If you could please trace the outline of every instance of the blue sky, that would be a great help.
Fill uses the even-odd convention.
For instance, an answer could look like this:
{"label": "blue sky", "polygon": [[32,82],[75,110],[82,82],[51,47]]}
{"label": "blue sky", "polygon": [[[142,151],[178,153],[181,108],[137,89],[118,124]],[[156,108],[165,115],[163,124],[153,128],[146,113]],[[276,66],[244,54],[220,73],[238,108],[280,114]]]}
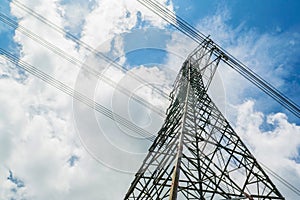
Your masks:
{"label": "blue sky", "polygon": [[246,28],[254,28],[261,32],[268,32],[272,31],[276,32],[277,27],[281,28],[283,32],[294,28],[299,28],[300,15],[299,14],[298,9],[300,5],[300,2],[293,0],[288,1],[280,0],[263,0],[265,1],[255,0],[250,2],[248,1],[241,1],[233,0],[229,2],[225,1],[218,1],[214,0],[210,1],[203,1],[200,3],[192,0],[188,0],[183,2],[176,0],[174,1],[175,9],[176,13],[184,19],[193,25],[197,25],[198,21],[202,18],[208,15],[215,13],[218,9],[222,10],[222,9],[226,8],[230,10],[231,17],[230,24],[235,27],[241,23],[245,23]]}
{"label": "blue sky", "polygon": [[[267,34],[277,38],[285,38],[286,43],[288,43],[289,37],[292,39],[296,38],[299,42],[300,22],[300,14],[298,10],[300,6],[300,1],[295,1],[269,0],[261,1],[257,0],[253,1],[230,1],[230,3],[226,1],[201,1],[201,3],[190,0],[185,1],[174,1],[175,13],[194,26],[198,25],[199,21],[208,16],[212,16],[217,12],[229,12],[228,19],[225,20],[228,27],[236,28],[242,25],[241,31],[240,29],[238,34],[242,35],[246,33],[254,32],[257,37],[261,35]],[[292,46],[287,44],[283,44],[277,46],[273,46],[273,49],[268,49],[270,55],[276,56],[280,56],[281,62],[277,58],[273,66],[283,64],[287,72],[283,71],[281,76],[285,81],[285,85],[279,88],[277,88],[299,105],[300,99],[299,95],[300,91],[299,86],[300,81],[299,70],[299,62],[300,46],[298,41],[296,45]],[[268,104],[273,101],[258,91],[258,89],[252,89],[245,94],[245,98],[254,98],[262,104],[265,104],[265,99],[268,99]],[[300,121],[279,105],[273,104],[272,108],[267,110],[265,105],[261,106],[257,105],[258,109],[268,112],[275,112],[279,111],[287,113],[291,120],[300,124]],[[207,32],[207,33],[198,26],[198,29],[207,35],[210,34],[212,39],[218,37],[218,32]],[[216,41],[223,46],[228,46],[227,41]],[[254,69],[260,76],[265,77],[264,74],[260,74],[256,69]],[[253,69],[251,65],[248,65],[249,68]],[[260,101],[261,95],[264,100]],[[268,76],[264,79],[268,80]]]}
{"label": "blue sky", "polygon": [[[1,47],[7,49],[14,51],[17,51],[17,45],[14,41],[13,38],[14,34],[14,30],[13,30],[6,25],[2,22],[1,21],[0,29],[0,33]],[[9,2],[7,1],[2,1],[0,7],[1,14],[2,13],[6,15],[11,16],[10,13]]]}
{"label": "blue sky", "polygon": [[[290,1],[278,0],[274,1],[270,0],[262,1],[231,1],[230,3],[223,1],[202,1],[201,3],[191,0],[185,1],[173,1],[174,7],[177,15],[181,17],[192,25],[196,26],[202,18],[212,15],[216,12],[229,11],[230,13],[230,17],[226,22],[228,26],[235,27],[243,24],[243,30],[240,32],[253,30],[259,34],[263,34],[267,33],[273,35],[278,35],[284,37],[286,37],[285,33],[292,32],[298,32],[300,29],[300,15],[297,8],[300,8],[300,2],[296,1]],[[300,61],[297,57],[297,53],[299,53],[299,45],[291,49],[284,50],[278,47],[278,49],[274,49],[274,55],[278,51],[293,51],[288,58],[288,69],[290,73],[286,76],[283,77],[289,85],[287,91],[284,91],[285,94],[295,101],[300,101],[298,93],[299,93],[299,77],[297,67]],[[0,36],[2,48],[18,52],[18,45],[13,41],[14,31],[9,27],[1,22]],[[153,51],[151,55],[145,52],[144,53],[151,56],[137,56],[141,59],[149,59],[155,63],[163,62],[165,55],[161,52],[157,51],[155,54]],[[3,1],[1,4],[1,12],[10,15],[8,1]],[[128,54],[128,62],[134,64],[134,63],[139,64],[138,59],[134,59],[136,53],[143,54],[143,52],[137,52],[135,53]],[[168,38],[158,38],[166,43]],[[203,33],[211,35],[213,36],[218,33]],[[149,62],[141,60],[140,62]],[[89,2],[89,6],[93,3]],[[67,1],[62,3],[62,4],[67,3]]]}
{"label": "blue sky", "polygon": [[[270,58],[273,66],[264,66],[263,59],[260,60],[259,67],[275,71],[279,66],[283,66],[282,71],[277,71],[274,77],[280,77],[285,83],[278,88],[275,81],[272,82],[272,78],[267,76],[260,70],[250,65],[247,66],[273,85],[288,97],[298,104],[300,101],[300,90],[299,86],[300,80],[298,69],[300,60],[298,56],[300,52],[299,36],[300,26],[300,15],[297,8],[300,6],[300,2],[296,1],[283,1],[279,0],[275,1],[268,0],[264,1],[230,1],[230,3],[223,1],[201,1],[201,3],[190,0],[185,1],[174,1],[174,9],[176,14],[192,25],[195,26],[206,35],[211,35],[211,39],[216,39],[216,42],[226,49],[237,42],[240,36],[244,36],[248,34],[253,34],[252,42],[266,34],[269,37],[273,37],[274,44],[265,47],[260,47]],[[292,122],[300,123],[299,119],[292,114],[272,99],[267,96],[256,88],[248,88],[243,94],[240,99],[254,99],[257,101],[256,108],[266,113],[283,112],[287,114]],[[229,13],[224,16],[224,22],[229,29],[239,29],[233,40],[218,40],[218,32],[206,32],[206,29],[198,25],[200,21],[211,16],[215,15],[215,13]],[[151,54],[142,51],[128,54],[127,62],[132,64],[137,63],[141,64],[151,60],[154,64],[164,62],[166,55],[161,52],[156,52],[152,51]],[[161,43],[166,44],[169,39],[160,37]],[[290,40],[297,42],[292,45],[289,44]],[[271,58],[276,56],[276,60]],[[267,129],[267,126],[262,127]],[[148,56],[141,56],[144,54]]]}
{"label": "blue sky", "polygon": [[[93,113],[92,116],[78,116],[86,125],[80,128],[74,117],[74,103],[71,98],[41,82],[31,75],[20,81],[20,72],[12,65],[4,61],[1,56],[0,67],[0,97],[0,198],[7,199],[45,199],[50,196],[55,200],[68,199],[99,199],[99,193],[106,199],[120,199],[128,187],[133,175],[119,172],[123,170],[121,166],[123,158],[106,149],[99,148],[101,152],[110,152],[106,159],[118,165],[108,167],[109,162],[102,165],[95,152],[84,144],[82,132],[98,133],[99,129],[109,130],[107,137],[118,147],[128,152],[135,150],[147,151],[148,140],[138,143],[124,136],[106,119]],[[176,14],[205,34],[209,34],[211,38],[272,84],[299,105],[300,101],[300,75],[299,71],[300,59],[300,2],[296,0],[289,1],[285,0],[223,1],[173,0],[172,4]],[[112,45],[109,53],[116,53],[117,61],[122,62],[122,55],[126,57],[123,64],[130,70],[167,91],[172,82],[160,65],[166,65],[176,73],[185,57],[192,51],[196,44],[161,21],[139,4],[134,4],[132,0],[100,0],[91,0],[87,5],[85,0],[65,0],[54,3],[50,0],[38,0],[34,6],[29,1],[24,3],[57,24],[67,32],[71,33],[95,48],[106,48],[107,42]],[[275,101],[265,95],[239,75],[225,66],[220,66],[220,86],[225,91],[226,113],[240,134],[258,158],[264,160],[277,172],[293,184],[300,185],[300,120],[287,111]],[[14,53],[31,64],[38,66],[66,84],[76,88],[78,83],[80,71],[70,63],[0,22],[0,47]],[[0,2],[0,12],[18,19],[23,25],[83,62],[87,62],[90,54],[72,41],[54,32],[44,25],[13,7],[12,14],[7,0]],[[136,107],[135,103],[126,104],[127,97],[120,96],[110,87],[98,85],[92,98],[122,114],[124,108]],[[152,131],[158,129],[162,119],[157,119],[142,109],[131,109],[132,120],[141,120],[141,124]],[[139,90],[143,98],[165,110],[167,103],[147,90],[143,91],[138,87],[131,87],[132,91]],[[106,73],[119,84],[126,83],[127,74],[109,68]],[[94,117],[103,127],[94,128],[90,123],[90,117]],[[110,42],[111,37],[122,35],[122,42],[116,40],[116,45]],[[279,185],[291,199],[295,196]],[[95,139],[96,147],[106,145]],[[145,124],[143,119],[150,120]],[[31,163],[26,159],[31,157]]]}

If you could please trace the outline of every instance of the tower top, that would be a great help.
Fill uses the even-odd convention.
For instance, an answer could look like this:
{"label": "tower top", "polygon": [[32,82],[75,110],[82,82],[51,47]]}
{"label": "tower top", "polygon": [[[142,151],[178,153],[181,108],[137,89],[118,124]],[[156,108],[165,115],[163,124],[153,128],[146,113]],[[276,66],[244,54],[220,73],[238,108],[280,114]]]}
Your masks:
{"label": "tower top", "polygon": [[167,117],[139,170],[136,174],[134,179],[124,199],[168,199],[172,200],[181,199],[214,199],[218,200],[223,199],[285,199],[280,193],[251,153],[207,94],[207,89],[219,63],[220,57],[214,56],[215,48],[208,48],[209,42],[201,45],[192,53],[184,63],[176,79],[173,90],[171,94],[172,100],[167,112]]}

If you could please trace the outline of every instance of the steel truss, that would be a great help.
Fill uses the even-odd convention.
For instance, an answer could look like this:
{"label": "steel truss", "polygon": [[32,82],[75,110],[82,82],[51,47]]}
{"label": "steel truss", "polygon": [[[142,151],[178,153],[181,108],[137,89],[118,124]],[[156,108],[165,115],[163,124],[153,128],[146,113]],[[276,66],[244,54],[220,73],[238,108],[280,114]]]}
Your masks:
{"label": "steel truss", "polygon": [[134,179],[124,199],[131,199],[135,200],[140,199],[199,199],[203,200],[212,199],[284,199],[280,193],[245,145],[207,94],[207,90],[221,58],[221,56],[215,57],[214,48],[207,48],[210,44],[209,40],[200,45],[188,58],[184,63],[175,81],[173,90],[170,95],[171,99],[171,103],[167,111],[167,117],[139,170],[136,174]]}

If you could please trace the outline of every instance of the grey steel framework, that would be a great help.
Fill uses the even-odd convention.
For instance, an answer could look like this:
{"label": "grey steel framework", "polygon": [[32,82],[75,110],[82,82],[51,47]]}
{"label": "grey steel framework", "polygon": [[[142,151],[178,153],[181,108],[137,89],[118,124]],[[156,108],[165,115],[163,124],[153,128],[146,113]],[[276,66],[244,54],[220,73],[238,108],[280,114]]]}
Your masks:
{"label": "grey steel framework", "polygon": [[206,48],[211,45],[209,40],[201,44],[188,58],[184,63],[175,81],[173,90],[170,95],[171,99],[171,103],[166,113],[167,115],[165,121],[140,168],[136,175],[124,199],[198,199],[215,199],[219,200],[224,199],[284,199],[275,186],[250,152],[207,94],[207,90],[220,60],[225,58],[221,55],[215,56],[216,48]]}

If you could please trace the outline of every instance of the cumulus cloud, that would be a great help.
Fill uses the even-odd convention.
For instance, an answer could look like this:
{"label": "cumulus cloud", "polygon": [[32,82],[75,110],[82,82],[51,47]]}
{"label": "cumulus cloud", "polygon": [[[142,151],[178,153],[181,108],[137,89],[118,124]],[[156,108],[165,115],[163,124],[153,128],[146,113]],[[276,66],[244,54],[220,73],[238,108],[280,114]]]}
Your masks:
{"label": "cumulus cloud", "polygon": [[[259,93],[258,89],[229,67],[221,64],[210,89],[209,94],[222,112],[236,128],[236,131],[258,159],[261,161],[295,186],[299,186],[299,125],[289,122],[291,121],[286,114],[274,112],[274,101]],[[244,23],[234,27],[228,25],[228,20],[230,20],[230,11],[223,7],[213,15],[208,16],[200,20],[197,26],[198,30],[206,34],[210,34],[211,38],[252,69],[277,88],[287,94],[288,92],[286,85],[290,85],[285,78],[294,73],[292,64],[295,53],[299,48],[296,43],[291,41],[296,41],[298,37],[295,32],[289,31],[278,35],[270,33],[259,33],[253,29],[246,28]],[[173,34],[174,39],[168,46],[170,50],[177,50],[183,55],[187,56],[191,49],[195,47],[192,41],[188,38],[184,39],[180,34]],[[287,199],[297,199],[297,195],[289,190],[275,179],[271,177]],[[180,66],[183,60],[171,58],[169,64]],[[261,111],[257,111],[258,108],[267,112],[273,114],[266,114]],[[246,99],[255,99],[255,104],[253,100]],[[292,42],[293,46],[289,46]]]}
{"label": "cumulus cloud", "polygon": [[[52,88],[6,61],[5,57],[1,57],[1,70],[0,89],[3,94],[0,99],[3,106],[0,107],[1,113],[0,133],[1,143],[0,159],[2,163],[0,177],[0,194],[3,199],[107,199],[120,199],[125,194],[133,175],[117,172],[99,163],[84,147],[77,132],[73,114],[72,99],[68,96]],[[95,47],[118,34],[128,31],[144,21],[149,21],[150,25],[162,28],[165,23],[138,3],[131,1],[103,1],[92,1],[89,6],[82,8],[82,2],[78,1],[74,4],[65,0],[62,4],[58,1],[22,1],[25,5],[33,9],[60,27],[78,36],[82,36],[82,40]],[[46,48],[28,38],[16,30],[14,39],[20,46],[20,58],[44,71],[72,88],[79,72],[79,67],[61,58]],[[35,33],[68,54],[76,58],[80,61],[87,57],[89,52],[79,48],[75,42],[58,33],[18,8],[11,3],[12,14],[18,18],[20,25]],[[164,78],[158,68],[148,69],[141,66],[140,70],[134,69],[132,73],[153,73],[151,81],[159,82]],[[111,97],[109,90],[99,86],[101,98],[95,97],[100,102]],[[117,73],[122,77],[127,76],[124,72],[116,70],[105,72],[117,82]],[[109,46],[108,49],[115,49],[116,53],[122,55],[124,51],[121,40],[117,46]],[[25,185],[19,188],[10,178],[10,171]],[[144,92],[136,88],[137,92],[145,98],[149,99],[151,91]],[[145,152],[149,144],[140,144],[140,149]],[[102,103],[111,108],[111,100]],[[154,98],[156,105],[161,106],[162,102]],[[106,156],[115,160],[109,152],[105,152]],[[150,112],[145,110],[142,115],[146,116]],[[111,129],[107,132],[118,131],[118,129]],[[108,121],[108,127],[115,124]],[[124,141],[125,147],[131,144]],[[136,118],[132,122],[140,123]],[[135,112],[130,114],[135,115],[140,113]],[[100,120],[104,117],[97,115]],[[91,131],[96,132],[98,127]],[[90,124],[86,123],[85,128]]]}
{"label": "cumulus cloud", "polygon": [[[300,166],[299,162],[300,132],[300,126],[289,122],[287,116],[282,113],[278,113],[269,115],[265,115],[261,112],[255,110],[254,107],[255,101],[249,100],[237,106],[236,105],[237,113],[237,117],[235,130],[251,150],[258,161],[270,168],[284,178],[290,181],[296,188],[300,183]],[[287,199],[296,199],[297,195],[289,190],[281,183],[272,176],[270,176],[271,180],[274,180],[278,188]],[[264,131],[261,126],[265,123],[271,126],[271,130]]]}
{"label": "cumulus cloud", "polygon": [[[226,110],[227,117],[235,127],[236,131],[258,159],[281,176],[296,186],[300,185],[299,180],[299,152],[300,140],[299,125],[292,123],[286,114],[273,112],[277,104],[274,100],[270,99],[258,92],[259,90],[252,85],[237,73],[225,65],[221,65],[218,70],[222,74],[221,79],[226,93]],[[236,27],[229,26],[227,22],[230,18],[230,12],[225,8],[221,12],[217,11],[215,15],[206,17],[199,22],[198,28],[205,33],[211,34],[211,38],[223,47],[229,52],[285,94],[290,95],[287,85],[291,85],[286,78],[294,73],[293,68],[293,60],[295,53],[299,48],[297,45],[291,46],[290,41],[298,37],[293,31],[289,30],[281,34],[263,33],[259,33],[253,29],[246,28],[244,24],[242,23]],[[275,179],[271,177],[287,199],[297,199],[297,195],[289,190]],[[255,99],[255,101],[251,100],[246,99]]]}
{"label": "cumulus cloud", "polygon": [[[112,1],[104,0],[102,1],[97,1],[97,5],[89,14],[86,18],[85,24],[83,30],[82,36],[82,40],[96,48],[95,43],[98,45],[115,36],[121,33],[128,31],[136,26],[141,26],[137,23],[141,23],[146,21],[150,23],[151,26],[163,28],[167,23],[142,5],[137,1],[126,0],[118,1]],[[167,0],[161,1],[161,3],[166,4]],[[169,7],[172,11],[172,4],[169,4]]]}
{"label": "cumulus cloud", "polygon": [[[3,199],[100,199],[121,199],[126,192],[134,175],[118,172],[129,168],[132,172],[136,171],[146,152],[150,142],[114,123],[80,104],[73,102],[71,98],[22,71],[1,57],[0,62],[0,88],[1,92],[0,105],[0,162],[0,194]],[[90,1],[86,4],[79,0],[74,4],[70,1],[45,1],[38,0],[22,2],[62,28],[80,37],[85,42],[95,48],[102,46],[102,52],[113,50],[116,55],[124,56],[126,52],[126,39],[122,38],[114,43],[111,39],[118,34],[128,32],[144,24],[160,28],[166,25],[164,21],[135,1],[129,0],[106,0]],[[268,122],[274,124],[274,130],[269,132],[261,131],[259,127],[265,121],[264,114],[255,112],[251,103],[247,102],[237,108],[237,129],[258,157],[270,161],[270,166],[288,176],[299,173],[299,165],[290,159],[298,156],[296,149],[299,127],[289,123],[283,114],[268,115]],[[102,68],[109,63],[103,62],[100,67],[96,65],[90,65],[98,70],[107,69],[102,73],[120,85],[130,88],[132,93],[137,94],[163,110],[169,103],[146,85],[153,83],[168,93],[177,71],[188,54],[196,45],[188,39],[177,33],[173,33],[165,48],[169,53],[164,64],[172,68],[154,66],[150,67],[140,66],[127,72],[111,68]],[[76,88],[93,99],[153,133],[157,131],[163,119],[105,83],[94,77],[95,82]],[[20,58],[38,67],[57,79],[72,87],[82,82],[76,82],[80,69],[38,44],[16,31],[14,39],[21,46]],[[78,46],[75,42],[56,32],[11,4],[12,14],[18,18],[19,24],[36,33],[80,61],[88,59],[90,52]],[[218,33],[221,41],[231,38],[226,45],[234,52],[243,52],[234,47],[241,46],[253,59],[257,56],[261,46],[275,40],[263,37],[257,43],[253,42],[257,38],[240,37],[238,43],[234,43],[239,29],[227,27],[223,16],[218,15],[212,20],[206,19],[198,26],[218,28],[214,30],[205,30]],[[281,163],[273,162],[275,153],[268,150],[264,144],[275,149],[281,139],[287,144],[290,138],[294,139],[294,143],[283,151],[279,152]],[[128,160],[120,159],[119,152],[138,155],[128,165]],[[147,84],[141,84],[131,77],[130,73],[141,76],[147,80]],[[231,83],[239,79],[228,71],[224,71],[227,80]],[[77,113],[80,117],[74,115],[72,104],[78,105],[78,109],[84,108],[86,112]],[[89,137],[90,141],[83,141],[81,133],[95,134],[95,138]],[[24,187],[18,187],[9,176],[14,177],[23,182]],[[118,152],[109,152],[104,148],[109,142]],[[99,141],[99,126],[107,134]],[[162,2],[172,8],[172,2],[164,0]],[[251,123],[245,123],[247,115],[251,117]],[[226,92],[235,94],[238,99],[237,91],[233,92],[226,88]],[[295,131],[296,135],[288,134],[286,130]],[[278,85],[282,85],[281,79],[274,80]],[[119,62],[123,65],[126,61],[126,56]],[[95,89],[89,94],[90,85]],[[257,144],[256,139],[265,142]],[[251,52],[253,45],[258,47]],[[104,157],[100,157],[98,153],[103,153]],[[225,102],[223,98],[217,102]],[[123,164],[122,168],[115,165]],[[77,123],[79,119],[83,126]],[[91,116],[95,121],[90,120]]]}
{"label": "cumulus cloud", "polygon": [[[210,15],[200,20],[197,26],[198,29],[208,35],[217,43],[225,49],[231,54],[259,75],[265,80],[270,83],[287,96],[291,97],[296,103],[299,97],[295,96],[295,82],[286,77],[293,77],[296,67],[294,63],[295,56],[299,50],[300,45],[291,41],[299,41],[299,35],[293,30],[287,30],[279,34],[275,34],[272,32],[258,32],[254,27],[250,28],[245,25],[246,21],[233,27],[229,25],[231,19],[230,10],[222,5],[214,15]],[[250,97],[255,97],[258,103],[256,105],[265,112],[270,112],[275,109],[279,111],[283,111],[275,101],[270,100],[266,103],[267,96],[263,94],[252,84],[226,65],[221,64],[219,68],[223,80],[227,98],[230,103],[237,104],[241,103],[241,97],[252,98]],[[289,88],[293,88],[293,92],[289,89]],[[285,87],[288,85],[292,87]]]}

